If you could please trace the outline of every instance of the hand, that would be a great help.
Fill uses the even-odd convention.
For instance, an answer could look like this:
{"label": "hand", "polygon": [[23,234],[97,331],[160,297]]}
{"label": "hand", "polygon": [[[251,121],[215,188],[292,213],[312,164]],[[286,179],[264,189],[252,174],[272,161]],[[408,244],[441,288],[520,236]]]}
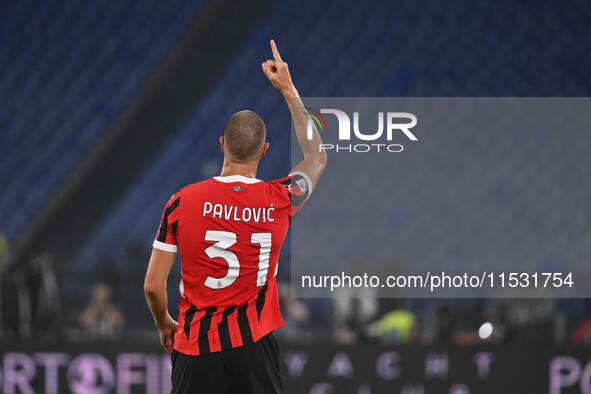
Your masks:
{"label": "hand", "polygon": [[275,43],[273,39],[270,42],[274,60],[268,60],[262,64],[262,69],[273,85],[276,88],[285,96],[296,97],[298,96],[297,91],[292,82],[287,63],[282,60]]}
{"label": "hand", "polygon": [[164,324],[159,327],[157,326],[159,332],[161,343],[167,353],[171,353],[173,349],[174,341],[174,336],[178,326],[178,323],[175,321],[168,315],[166,320]]}

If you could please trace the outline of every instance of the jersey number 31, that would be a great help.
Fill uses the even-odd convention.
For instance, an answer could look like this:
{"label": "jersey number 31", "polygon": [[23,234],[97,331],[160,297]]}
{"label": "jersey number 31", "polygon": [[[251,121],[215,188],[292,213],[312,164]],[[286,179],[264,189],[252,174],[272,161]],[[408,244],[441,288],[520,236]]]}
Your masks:
{"label": "jersey number 31", "polygon": [[[230,286],[238,277],[240,273],[240,263],[236,254],[227,249],[237,243],[237,235],[233,232],[226,231],[206,230],[205,237],[205,241],[215,241],[215,243],[204,250],[207,256],[212,259],[217,257],[222,258],[228,263],[228,272],[224,277],[216,278],[209,276],[205,279],[204,285],[212,289],[221,289]],[[257,287],[263,286],[266,282],[267,278],[272,242],[271,233],[252,233],[250,243],[259,245],[259,257],[257,279],[256,283]]]}

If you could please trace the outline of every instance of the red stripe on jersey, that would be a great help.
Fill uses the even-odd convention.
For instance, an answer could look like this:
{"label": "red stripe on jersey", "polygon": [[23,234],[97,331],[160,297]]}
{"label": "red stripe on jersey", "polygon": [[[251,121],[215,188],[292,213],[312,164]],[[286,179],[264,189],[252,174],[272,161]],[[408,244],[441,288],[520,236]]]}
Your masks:
{"label": "red stripe on jersey", "polygon": [[[196,335],[199,321],[201,317],[206,311],[198,310],[195,306],[195,312],[191,321],[187,318],[187,312],[191,310],[193,306],[187,302],[182,302],[181,300],[179,307],[180,312],[178,322],[178,328],[175,334],[175,347],[180,346],[187,348],[192,347],[191,343],[196,342]],[[195,347],[190,350],[193,353],[198,349]]]}

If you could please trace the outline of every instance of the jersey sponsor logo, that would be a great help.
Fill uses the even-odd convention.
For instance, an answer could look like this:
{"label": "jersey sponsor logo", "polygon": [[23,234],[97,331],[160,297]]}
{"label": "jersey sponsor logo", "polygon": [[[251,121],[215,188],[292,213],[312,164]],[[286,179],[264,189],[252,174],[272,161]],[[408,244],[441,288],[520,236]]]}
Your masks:
{"label": "jersey sponsor logo", "polygon": [[236,185],[238,186],[233,186],[231,189],[237,192],[242,191],[240,190],[244,190],[244,188],[240,186]]}

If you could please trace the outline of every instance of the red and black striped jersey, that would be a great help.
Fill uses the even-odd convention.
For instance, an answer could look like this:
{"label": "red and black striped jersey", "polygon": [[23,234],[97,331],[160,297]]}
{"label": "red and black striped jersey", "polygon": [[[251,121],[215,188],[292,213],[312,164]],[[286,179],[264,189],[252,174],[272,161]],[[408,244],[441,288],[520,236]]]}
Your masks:
{"label": "red and black striped jersey", "polygon": [[189,355],[205,354],[239,346],[256,341],[283,324],[279,309],[276,280],[278,258],[291,218],[301,207],[312,192],[312,184],[305,174],[296,172],[285,178],[268,182],[236,175],[224,177],[217,177],[190,185],[175,193],[166,205],[156,239],[153,246],[164,251],[179,252],[181,260],[181,274],[178,325],[174,347],[177,351]]}

